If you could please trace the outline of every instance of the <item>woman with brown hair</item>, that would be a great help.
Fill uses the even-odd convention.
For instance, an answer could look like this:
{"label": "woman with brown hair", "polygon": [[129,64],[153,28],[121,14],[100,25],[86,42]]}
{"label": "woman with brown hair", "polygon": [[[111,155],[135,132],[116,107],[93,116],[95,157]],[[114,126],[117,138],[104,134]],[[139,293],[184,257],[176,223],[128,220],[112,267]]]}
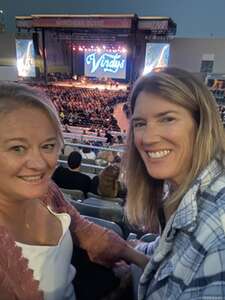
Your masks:
{"label": "woman with brown hair", "polygon": [[225,228],[224,224],[225,212],[225,133],[213,97],[205,85],[190,73],[176,68],[162,68],[152,72],[140,78],[136,83],[133,89],[130,100],[131,117],[128,144],[127,162],[125,171],[128,192],[127,201],[127,214],[130,222],[147,228],[152,232],[159,232],[161,236],[152,243],[138,247],[151,257],[140,280],[139,291],[139,300],[170,299],[225,299]]}

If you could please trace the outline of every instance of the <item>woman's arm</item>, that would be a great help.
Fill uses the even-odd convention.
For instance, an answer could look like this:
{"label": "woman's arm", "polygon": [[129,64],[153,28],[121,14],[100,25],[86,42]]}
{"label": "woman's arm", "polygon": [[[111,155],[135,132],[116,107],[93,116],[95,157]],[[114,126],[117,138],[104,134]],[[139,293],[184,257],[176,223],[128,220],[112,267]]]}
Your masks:
{"label": "woman's arm", "polygon": [[125,250],[123,254],[123,258],[126,262],[135,264],[141,268],[144,269],[150,258],[150,257],[145,255],[141,252],[137,251],[136,249],[129,245]]}
{"label": "woman's arm", "polygon": [[68,213],[71,217],[71,231],[73,238],[78,242],[79,246],[87,251],[90,259],[95,262],[102,264],[106,266],[112,266],[116,262],[123,259],[129,263],[133,263],[137,264],[142,267],[146,264],[148,258],[141,253],[129,246],[127,242],[118,235],[112,231],[95,224],[80,216],[79,212],[69,203],[65,200],[61,192],[57,186],[52,182],[50,186],[49,192],[44,202],[51,204],[52,207],[59,211],[63,211]]}

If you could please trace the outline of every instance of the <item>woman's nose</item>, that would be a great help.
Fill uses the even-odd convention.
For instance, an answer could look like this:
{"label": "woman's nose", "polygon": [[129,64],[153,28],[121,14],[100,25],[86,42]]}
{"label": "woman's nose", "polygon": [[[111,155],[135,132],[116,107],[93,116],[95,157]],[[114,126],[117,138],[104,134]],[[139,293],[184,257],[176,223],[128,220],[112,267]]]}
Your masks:
{"label": "woman's nose", "polygon": [[143,142],[149,144],[159,142],[161,138],[160,135],[160,131],[158,127],[155,123],[151,122],[153,123],[148,123],[144,130],[143,135]]}
{"label": "woman's nose", "polygon": [[38,170],[42,170],[45,169],[47,164],[45,159],[42,154],[38,151],[35,151],[35,154],[34,152],[32,153],[31,154],[27,161],[27,167],[30,168]]}

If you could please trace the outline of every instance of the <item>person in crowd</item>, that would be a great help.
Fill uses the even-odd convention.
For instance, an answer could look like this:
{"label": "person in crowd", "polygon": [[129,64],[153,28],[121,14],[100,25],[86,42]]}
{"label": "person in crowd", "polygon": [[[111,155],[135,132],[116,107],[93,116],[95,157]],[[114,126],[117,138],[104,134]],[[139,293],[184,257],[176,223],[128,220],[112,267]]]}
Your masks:
{"label": "person in crowd", "polygon": [[58,187],[51,179],[52,174],[56,166],[59,152],[63,145],[63,138],[60,124],[56,113],[51,103],[36,91],[22,85],[10,83],[0,83],[0,163],[1,180],[0,191],[0,300],[58,300],[67,299],[74,300],[75,296],[71,282],[75,274],[75,270],[70,263],[73,247],[73,243],[86,250],[91,260],[106,266],[111,266],[117,261],[122,259],[135,262],[143,267],[147,261],[147,257],[131,248],[126,242],[113,232],[92,223],[81,217],[74,207],[65,200]]}
{"label": "person in crowd", "polygon": [[119,144],[124,144],[123,138],[122,135],[118,135],[116,139],[116,143]]}
{"label": "person in crowd", "polygon": [[124,181],[120,181],[120,168],[121,160],[120,156],[116,156],[111,164],[107,166],[97,175],[92,178],[90,187],[90,191],[95,194],[99,195],[103,197],[116,198],[120,198],[125,200],[126,196],[126,188],[123,182]]}
{"label": "person in crowd", "polygon": [[[87,159],[94,160],[96,159],[96,155],[95,153],[91,148],[87,147],[83,147],[83,148],[80,152],[81,154],[83,159]],[[89,145],[91,144],[87,143],[85,144]]]}
{"label": "person in crowd", "polygon": [[[79,148],[78,147],[66,144],[65,145],[63,150],[63,154],[66,156],[69,156],[71,152],[76,151],[74,150],[79,151]],[[73,139],[69,141],[68,139],[69,142],[74,144],[78,143],[78,140],[75,138],[73,138]]]}
{"label": "person in crowd", "polygon": [[137,247],[149,255],[150,259],[139,282],[139,300],[174,299],[184,300],[189,299],[225,299],[225,228],[224,224],[225,216],[225,136],[213,96],[202,82],[189,72],[175,68],[169,67],[156,70],[140,78],[135,84],[130,99],[131,117],[126,168],[126,179],[128,192],[127,199],[127,214],[130,222],[144,226],[152,232],[160,232],[160,236],[152,243],[142,244]]}
{"label": "person in crowd", "polygon": [[91,192],[100,195],[104,197],[109,197],[113,198],[117,197],[119,191],[120,185],[119,181],[118,181],[120,170],[118,166],[116,165],[108,165],[101,171],[99,175],[95,176],[92,180],[91,188]]}
{"label": "person in crowd", "polygon": [[113,136],[108,130],[106,130],[104,138],[105,136],[106,140],[106,144],[112,144],[113,142],[114,137]]}
{"label": "person in crowd", "polygon": [[69,133],[71,132],[68,126],[68,124],[65,124],[64,127],[64,132]]}
{"label": "person in crowd", "polygon": [[113,161],[115,156],[116,156],[116,152],[115,151],[107,150],[102,150],[97,153],[96,163],[100,165],[107,165],[107,164],[112,162]]}
{"label": "person in crowd", "polygon": [[59,166],[58,167],[55,171],[52,177],[53,181],[61,188],[70,189],[77,189],[83,191],[83,192],[86,198],[88,192],[90,189],[91,178],[87,175],[83,173],[80,172],[80,169],[82,158],[81,154],[77,151],[72,151],[68,157],[68,169],[67,167]]}
{"label": "person in crowd", "polygon": [[122,150],[126,151],[126,145],[123,140],[123,137],[120,135],[118,135],[116,139],[115,144],[114,142],[111,146],[110,144],[110,147],[116,150]]}

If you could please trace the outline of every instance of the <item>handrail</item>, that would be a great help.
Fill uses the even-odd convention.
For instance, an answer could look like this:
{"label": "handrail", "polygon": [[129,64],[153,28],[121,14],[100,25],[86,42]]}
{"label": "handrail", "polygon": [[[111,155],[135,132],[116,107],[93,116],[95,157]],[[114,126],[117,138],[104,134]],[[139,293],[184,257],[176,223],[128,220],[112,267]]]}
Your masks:
{"label": "handrail", "polygon": [[90,145],[85,144],[73,143],[67,142],[65,141],[64,145],[68,145],[76,147],[89,148],[103,150],[116,152],[120,152],[122,153],[126,151],[123,149],[109,147],[105,147]]}
{"label": "handrail", "polygon": [[[97,169],[101,169],[101,170],[105,168],[105,167],[102,166],[89,164],[81,163],[81,166],[87,167],[91,167]],[[60,160],[59,158],[58,162],[61,163],[66,163],[67,165],[67,161],[65,160]]]}

